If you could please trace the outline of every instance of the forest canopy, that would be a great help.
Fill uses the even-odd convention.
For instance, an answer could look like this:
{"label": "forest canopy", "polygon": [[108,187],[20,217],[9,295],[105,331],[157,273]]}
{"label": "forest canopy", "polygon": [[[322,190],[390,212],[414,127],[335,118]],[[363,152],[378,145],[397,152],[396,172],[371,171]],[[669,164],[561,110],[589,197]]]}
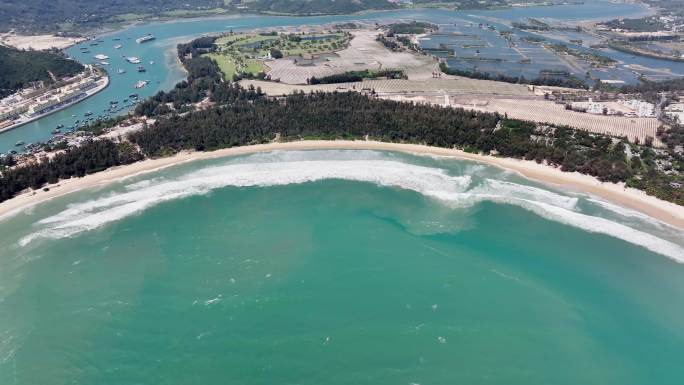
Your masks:
{"label": "forest canopy", "polygon": [[30,82],[41,81],[48,83],[52,82],[51,72],[57,79],[74,75],[84,70],[84,66],[76,61],[68,59],[58,51],[25,51],[0,45],[0,98],[7,96],[30,84]]}

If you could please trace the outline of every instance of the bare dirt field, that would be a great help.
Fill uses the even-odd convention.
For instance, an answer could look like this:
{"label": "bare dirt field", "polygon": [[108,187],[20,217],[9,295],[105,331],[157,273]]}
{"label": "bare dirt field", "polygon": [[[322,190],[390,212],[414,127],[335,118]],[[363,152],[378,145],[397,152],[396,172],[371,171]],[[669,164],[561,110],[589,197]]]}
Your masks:
{"label": "bare dirt field", "polygon": [[[620,137],[624,136],[633,142],[637,137],[642,144],[648,136],[656,138],[656,132],[661,123],[655,118],[636,118],[596,115],[565,110],[564,106],[549,101],[539,100],[491,99],[474,104],[468,101],[460,105],[458,100],[450,102],[453,107],[469,108],[482,111],[495,112],[502,114],[506,113],[509,117],[513,118],[557,125],[565,125],[586,131]],[[653,142],[657,146],[663,145],[657,139]]]}
{"label": "bare dirt field", "polygon": [[64,49],[84,40],[83,38],[62,37],[51,35],[42,35],[28,36],[18,35],[11,33],[7,33],[3,34],[0,34],[0,44],[2,44],[20,49],[46,50],[52,48]]}
{"label": "bare dirt field", "polygon": [[445,93],[463,95],[467,94],[484,95],[501,95],[533,97],[535,93],[526,85],[471,79],[458,77],[451,79],[427,79],[423,80],[383,79],[371,79],[360,82],[311,85],[297,85],[273,82],[250,80],[245,80],[240,83],[245,87],[251,86],[260,87],[268,95],[277,96],[302,90],[307,93],[311,91],[343,91],[348,90],[352,91],[373,90],[381,96],[392,94],[435,94],[441,96]]}
{"label": "bare dirt field", "polygon": [[349,47],[335,53],[328,58],[311,65],[296,65],[293,58],[286,58],[269,61],[267,64],[270,69],[268,73],[271,79],[290,84],[306,84],[308,79],[312,77],[322,77],[352,71],[370,69],[375,70],[392,68],[405,70],[410,78],[422,78],[431,77],[432,72],[437,70],[437,63],[429,57],[407,52],[392,52],[375,40],[379,32],[370,30],[353,31],[354,37],[351,41]]}

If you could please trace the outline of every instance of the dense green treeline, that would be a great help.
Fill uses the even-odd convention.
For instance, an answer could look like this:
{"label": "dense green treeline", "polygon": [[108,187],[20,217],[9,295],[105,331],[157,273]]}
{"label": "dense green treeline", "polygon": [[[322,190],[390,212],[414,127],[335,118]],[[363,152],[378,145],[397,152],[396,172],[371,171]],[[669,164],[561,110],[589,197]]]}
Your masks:
{"label": "dense green treeline", "polygon": [[684,78],[675,78],[662,81],[651,81],[643,78],[638,84],[627,84],[620,87],[620,91],[624,93],[650,93],[667,92],[684,91]]}
{"label": "dense green treeline", "polygon": [[221,84],[221,73],[217,64],[207,57],[199,56],[205,52],[212,49],[216,37],[202,37],[187,43],[178,44],[177,49],[178,56],[187,72],[187,79],[176,84],[174,88],[168,91],[161,91],[139,104],[135,110],[135,115],[146,116],[155,116],[165,114],[172,111],[168,104],[173,104],[173,108],[178,111],[189,104],[198,102],[210,95],[213,88]]}
{"label": "dense green treeline", "polygon": [[381,141],[419,143],[437,147],[460,148],[473,152],[496,153],[502,156],[544,161],[560,166],[567,171],[578,171],[595,176],[604,181],[625,181],[639,171],[632,169],[625,156],[625,143],[614,144],[610,137],[595,135],[566,128],[551,128],[541,129],[534,123],[506,119],[494,114],[434,106],[418,105],[369,98],[357,93],[335,93],[297,94],[275,101],[255,97],[251,100],[235,99],[228,105],[161,120],[148,129],[132,134],[130,139],[139,146],[147,156],[160,156],[184,150],[209,150],[271,141],[279,134],[281,140],[357,138],[369,138]]}
{"label": "dense green treeline", "polygon": [[669,148],[674,149],[679,146],[684,146],[684,126],[680,123],[675,125],[661,135],[661,139]]}
{"label": "dense green treeline", "polygon": [[31,164],[21,167],[3,170],[0,179],[0,202],[9,199],[27,188],[39,189],[47,183],[55,183],[59,180],[74,177],[79,177],[101,171],[113,166],[122,165],[133,163],[142,159],[142,154],[136,151],[134,147],[128,143],[117,144],[109,140],[96,140],[87,142],[79,147],[72,147],[63,152],[56,155],[51,159],[44,159],[40,162]]}
{"label": "dense green treeline", "polygon": [[161,91],[142,102],[135,108],[135,115],[152,117],[167,114],[173,112],[185,112],[191,110],[191,104],[199,102],[208,98],[213,103],[226,103],[235,100],[252,100],[262,96],[260,91],[256,92],[250,92],[239,87],[235,87],[230,83],[223,81],[221,72],[217,64],[212,60],[206,57],[200,56],[201,50],[210,48],[216,38],[201,38],[187,44],[180,44],[178,48],[179,56],[188,73],[187,80],[179,82],[171,91]]}
{"label": "dense green treeline", "polygon": [[392,37],[396,34],[421,34],[425,33],[430,30],[437,30],[438,26],[434,24],[425,22],[410,21],[412,22],[395,23],[388,26],[387,36]]}
{"label": "dense green treeline", "polygon": [[308,84],[314,85],[319,84],[331,84],[351,82],[358,82],[364,79],[386,78],[391,79],[405,79],[407,78],[403,70],[397,69],[372,70],[368,70],[353,71],[349,71],[339,74],[330,75],[318,78],[314,77],[307,79]]}
{"label": "dense green treeline", "polygon": [[627,18],[617,19],[602,23],[605,26],[612,29],[620,29],[632,32],[656,32],[664,29],[665,25],[655,15],[637,19],[631,19]]}
{"label": "dense green treeline", "polygon": [[68,59],[57,50],[51,51],[26,51],[0,45],[0,98],[11,94],[35,81],[42,81],[50,84],[53,80],[49,73],[52,73],[57,79],[74,75],[84,70],[84,66],[76,61]]}
{"label": "dense green treeline", "polygon": [[495,127],[498,117],[494,115],[454,109],[437,109],[427,106],[417,106],[381,100],[370,100],[359,93],[318,93],[313,95],[298,94],[289,96],[282,101],[274,101],[262,98],[255,101],[236,100],[229,105],[198,112],[182,117],[177,116],[163,120],[146,130],[134,134],[131,138],[148,155],[153,156],[188,149],[208,150],[273,140],[276,134],[287,140],[307,138],[359,138],[367,135],[378,140],[418,142],[444,147],[456,143],[475,143],[473,135],[482,130]]}
{"label": "dense green treeline", "polygon": [[187,66],[187,59],[189,59],[197,57],[204,53],[213,52],[215,48],[214,44],[217,38],[216,36],[207,36],[205,37],[201,37],[193,40],[188,43],[182,43],[177,45],[177,53],[180,60]]}

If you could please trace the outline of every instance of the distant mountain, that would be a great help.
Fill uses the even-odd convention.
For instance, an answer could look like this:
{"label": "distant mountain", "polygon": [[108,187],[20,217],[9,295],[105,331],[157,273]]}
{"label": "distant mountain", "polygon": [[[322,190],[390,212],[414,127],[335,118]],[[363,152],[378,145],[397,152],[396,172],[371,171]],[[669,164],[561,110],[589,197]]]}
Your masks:
{"label": "distant mountain", "polygon": [[0,31],[6,31],[13,28],[23,32],[42,32],[68,31],[75,27],[96,27],[107,22],[116,21],[118,15],[123,15],[133,18],[137,15],[158,15],[166,11],[180,10],[181,9],[191,11],[206,10],[224,6],[224,0],[0,0]]}
{"label": "distant mountain", "polygon": [[300,14],[330,14],[351,13],[369,9],[391,9],[399,6],[385,0],[225,0],[68,0],[2,0],[0,6],[0,33],[14,28],[17,32],[32,33],[60,32],[67,33],[80,30],[96,28],[108,23],[158,16],[197,16],[234,11],[246,11]]}
{"label": "distant mountain", "polygon": [[68,59],[57,51],[24,51],[13,48],[0,45],[0,98],[11,94],[35,81],[43,81],[47,83],[52,82],[51,72],[57,79],[77,74],[85,68],[79,63],[73,60]]}
{"label": "distant mountain", "polygon": [[401,0],[0,0],[0,33],[13,29],[21,33],[70,33],[99,28],[107,24],[153,17],[187,17],[220,14],[234,12],[262,12],[280,14],[310,15],[329,14],[347,14],[372,9],[395,9],[411,4],[430,6],[447,4],[463,9],[475,9],[506,5],[515,0],[413,0],[409,2]]}
{"label": "distant mountain", "polygon": [[400,7],[396,3],[385,0],[256,0],[252,1],[242,1],[241,6],[246,7],[251,10],[266,12],[294,14],[304,15],[311,14],[335,14],[352,13],[370,9],[392,9]]}

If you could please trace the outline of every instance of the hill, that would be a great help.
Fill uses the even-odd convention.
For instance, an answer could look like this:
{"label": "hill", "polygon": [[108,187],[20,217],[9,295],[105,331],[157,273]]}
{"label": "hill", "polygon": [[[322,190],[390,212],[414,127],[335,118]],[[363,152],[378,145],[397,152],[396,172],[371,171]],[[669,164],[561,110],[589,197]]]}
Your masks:
{"label": "hill", "polygon": [[[302,15],[339,14],[348,14],[373,9],[381,10],[402,8],[407,5],[386,0],[103,0],[3,0],[0,6],[0,33],[13,29],[17,32],[30,34],[47,33],[77,33],[99,28],[107,24],[154,18],[170,18],[203,16],[243,12]],[[421,6],[442,6],[446,4],[462,9],[480,9],[509,5],[513,0],[414,0],[413,4]]]}
{"label": "hill", "polygon": [[137,15],[159,15],[167,11],[180,10],[195,11],[216,8],[224,5],[224,0],[105,0],[101,1],[95,0],[3,0],[0,9],[0,32],[15,29],[20,32],[29,32],[33,33],[44,32],[71,31],[74,27],[83,28],[96,28],[105,23],[116,21],[118,16],[124,15],[133,18]]}
{"label": "hill", "polygon": [[68,59],[58,51],[24,51],[0,45],[0,98],[11,94],[27,85],[31,82],[37,81],[52,82],[51,72],[57,78],[74,75],[84,70],[84,66],[73,60]]}
{"label": "hill", "polygon": [[243,6],[248,7],[248,9],[263,12],[305,15],[312,14],[339,14],[352,13],[370,9],[392,9],[400,7],[385,0],[257,0],[252,2],[244,2]]}
{"label": "hill", "polygon": [[101,1],[88,0],[4,0],[0,10],[0,32],[5,32],[11,29],[24,33],[69,32],[98,28],[108,23],[126,21],[152,17],[177,17],[211,15],[232,12],[247,11],[305,15],[310,14],[333,14],[352,13],[369,9],[390,9],[399,7],[385,0],[234,0],[230,1],[218,0],[110,0]]}

